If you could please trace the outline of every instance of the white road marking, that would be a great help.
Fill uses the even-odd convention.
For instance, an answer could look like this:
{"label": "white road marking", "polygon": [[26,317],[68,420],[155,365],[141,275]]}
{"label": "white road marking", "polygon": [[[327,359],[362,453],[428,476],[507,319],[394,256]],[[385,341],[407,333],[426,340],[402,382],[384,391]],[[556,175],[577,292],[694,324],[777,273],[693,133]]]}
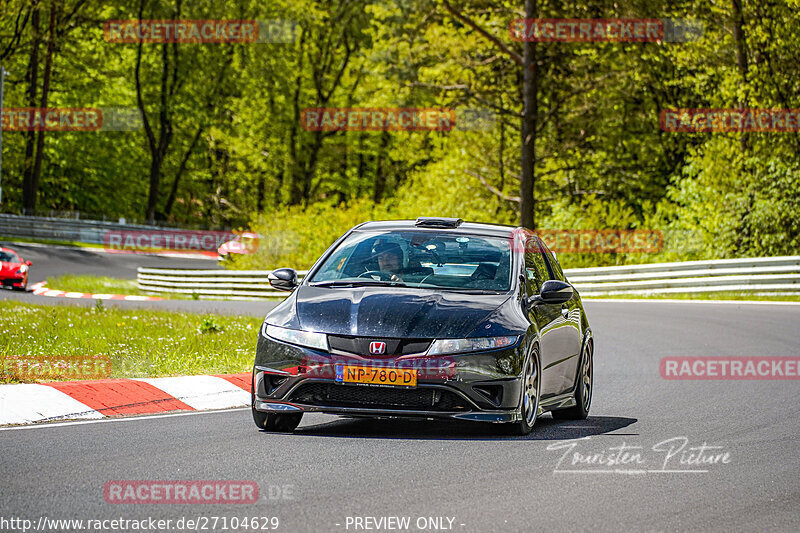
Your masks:
{"label": "white road marking", "polygon": [[0,432],[5,431],[10,431],[47,428],[73,426],[91,424],[135,421],[151,419],[201,415],[224,412],[241,411],[249,408],[235,408],[231,409],[221,409],[205,411],[187,411],[174,413],[150,415],[135,416],[115,418],[105,418],[94,420],[86,420],[51,423],[42,423],[31,425],[4,427],[0,427]]}

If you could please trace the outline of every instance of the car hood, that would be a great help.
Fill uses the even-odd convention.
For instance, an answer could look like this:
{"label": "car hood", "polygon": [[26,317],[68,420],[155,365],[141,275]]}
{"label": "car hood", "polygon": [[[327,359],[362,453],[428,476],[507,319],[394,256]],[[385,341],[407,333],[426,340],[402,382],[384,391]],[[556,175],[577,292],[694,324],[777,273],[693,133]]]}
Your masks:
{"label": "car hood", "polygon": [[21,263],[4,262],[0,262],[0,277],[15,277],[19,276],[16,273],[22,265]]}
{"label": "car hood", "polygon": [[407,338],[458,338],[467,336],[509,298],[509,294],[480,294],[416,289],[371,287],[343,288],[325,288],[302,285],[293,294],[295,313],[284,313],[283,325],[269,320],[277,325],[342,335]]}

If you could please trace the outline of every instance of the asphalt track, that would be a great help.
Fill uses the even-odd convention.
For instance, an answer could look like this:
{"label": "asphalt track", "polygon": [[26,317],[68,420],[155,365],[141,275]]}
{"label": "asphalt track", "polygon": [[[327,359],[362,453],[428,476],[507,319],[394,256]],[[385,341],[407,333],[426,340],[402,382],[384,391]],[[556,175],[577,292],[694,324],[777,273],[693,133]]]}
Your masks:
{"label": "asphalt track", "polygon": [[[0,517],[32,519],[140,519],[149,517],[167,519],[207,517],[279,517],[279,531],[366,531],[354,528],[354,517],[410,516],[412,532],[419,517],[451,517],[453,531],[800,531],[799,381],[666,381],[659,374],[659,361],[664,356],[705,355],[799,355],[800,306],[740,305],[649,302],[586,302],[595,337],[595,393],[590,418],[580,422],[557,422],[545,415],[529,437],[498,437],[488,427],[457,423],[340,419],[325,415],[307,415],[295,434],[270,434],[257,431],[247,410],[0,430]],[[243,505],[125,505],[105,503],[102,486],[109,480],[255,480],[261,489],[258,503]],[[606,469],[560,461],[565,449],[547,449],[584,436],[575,449],[586,456],[624,445],[639,446],[644,465],[621,465]],[[672,459],[663,466],[665,441],[685,436],[691,446],[720,446],[714,452],[729,453],[728,462],[698,467]],[[582,468],[593,472],[565,472]]]}
{"label": "asphalt track", "polygon": [[[85,274],[114,277],[124,279],[135,279],[137,267],[183,268],[198,268],[207,269],[220,268],[215,260],[177,257],[168,257],[146,254],[106,253],[84,248],[14,243],[0,240],[0,246],[11,248],[19,253],[25,259],[33,262],[29,276],[29,286],[48,278],[65,274]],[[242,302],[195,300],[167,300],[151,302],[121,301],[105,300],[104,305],[108,307],[117,307],[127,309],[159,309],[199,313],[236,314],[262,316],[277,303],[246,301]],[[89,299],[74,299],[47,297],[0,289],[0,300],[13,300],[36,304],[53,305],[94,306],[96,301]]]}
{"label": "asphalt track", "polygon": [[168,257],[151,254],[123,253],[110,253],[87,248],[20,243],[0,241],[0,246],[9,248],[17,252],[23,259],[32,261],[33,265],[29,274],[29,285],[56,276],[67,274],[85,274],[135,280],[137,267],[184,268],[220,268],[215,260],[178,257]]}

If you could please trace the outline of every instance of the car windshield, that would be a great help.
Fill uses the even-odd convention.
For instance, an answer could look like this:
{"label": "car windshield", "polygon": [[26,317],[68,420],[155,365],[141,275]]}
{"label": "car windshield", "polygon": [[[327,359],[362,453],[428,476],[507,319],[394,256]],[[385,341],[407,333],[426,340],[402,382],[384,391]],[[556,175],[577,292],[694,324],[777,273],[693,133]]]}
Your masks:
{"label": "car windshield", "polygon": [[17,263],[22,261],[12,252],[4,251],[0,251],[0,262],[8,262]]}
{"label": "car windshield", "polygon": [[509,291],[511,282],[511,257],[509,240],[503,238],[427,231],[400,231],[382,232],[356,231],[340,244],[309,280],[311,285],[326,286],[384,285],[389,286],[422,287],[470,291]]}

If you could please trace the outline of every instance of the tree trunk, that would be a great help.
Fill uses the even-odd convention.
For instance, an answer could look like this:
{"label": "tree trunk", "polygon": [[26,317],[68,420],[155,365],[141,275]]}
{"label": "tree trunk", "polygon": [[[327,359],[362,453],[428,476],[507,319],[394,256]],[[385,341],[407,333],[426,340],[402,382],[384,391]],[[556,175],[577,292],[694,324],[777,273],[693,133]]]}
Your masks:
{"label": "tree trunk", "polygon": [[[523,104],[521,158],[520,207],[520,225],[527,228],[535,229],[535,208],[534,187],[535,183],[536,125],[538,110],[537,92],[538,88],[538,73],[536,67],[536,43],[532,41],[525,41],[524,45],[523,66]],[[526,18],[533,19],[537,16],[536,0],[526,0]]]}
{"label": "tree trunk", "polygon": [[[162,44],[162,63],[159,112],[158,117],[159,123],[158,140],[156,137],[145,107],[142,91],[141,72],[142,47],[143,41],[139,40],[137,48],[134,74],[137,102],[137,106],[142,116],[143,124],[151,157],[147,205],[145,212],[145,219],[151,223],[155,221],[163,162],[169,149],[173,134],[170,109],[172,92],[176,83],[178,63],[178,52],[177,43],[173,43],[173,65],[170,64],[167,44]],[[139,22],[143,19],[144,0],[140,0],[138,15]],[[180,19],[181,2],[178,2],[174,19]],[[168,84],[172,78],[172,87]]]}
{"label": "tree trunk", "polygon": [[256,207],[256,212],[261,213],[263,209],[265,197],[266,183],[266,172],[262,170],[259,174],[259,177],[257,185],[256,196],[257,200]]}
{"label": "tree trunk", "polygon": [[358,132],[358,155],[357,178],[355,197],[358,198],[361,193],[361,185],[364,181],[367,163],[366,160],[364,143],[365,137],[364,132]]}
{"label": "tree trunk", "polygon": [[[40,108],[45,109],[47,106],[52,68],[52,60],[54,48],[55,36],[56,14],[56,9],[55,4],[50,7],[49,34],[43,79],[42,95]],[[37,133],[37,141],[33,172],[31,183],[31,211],[35,209],[42,160],[43,156],[44,142],[46,131],[42,130]]]}
{"label": "tree trunk", "polygon": [[179,184],[180,180],[186,169],[190,156],[194,151],[203,131],[203,127],[199,127],[182,159],[174,180],[172,184],[170,192],[162,214],[162,218],[165,219],[169,217],[172,211],[174,203],[176,199]]}
{"label": "tree trunk", "polygon": [[[172,70],[169,60],[169,53],[167,44],[162,44],[162,71],[160,95],[159,124],[159,139],[155,150],[152,154],[152,161],[150,174],[148,200],[146,215],[147,221],[155,222],[156,209],[158,204],[159,192],[162,170],[162,166],[170,145],[172,137],[172,125],[170,113],[170,100],[169,75]],[[177,50],[173,61],[177,62]],[[173,43],[173,49],[178,45]]]}
{"label": "tree trunk", "polygon": [[384,161],[386,155],[387,147],[389,143],[389,133],[385,130],[381,136],[381,140],[378,151],[376,166],[375,185],[373,195],[373,200],[375,204],[379,203],[383,198],[387,182]]}
{"label": "tree trunk", "polygon": [[300,101],[300,94],[302,87],[302,74],[305,50],[305,31],[301,29],[301,35],[299,41],[299,52],[298,67],[296,76],[294,93],[292,98],[293,102],[293,119],[289,135],[289,168],[287,173],[289,181],[289,205],[299,205],[302,200],[302,188],[300,183],[301,179],[301,166],[298,160],[298,144],[301,136],[298,130],[298,126],[301,118]]}
{"label": "tree trunk", "polygon": [[[23,173],[23,213],[32,215],[35,208],[36,196],[33,186],[34,149],[36,136],[32,129],[26,133]],[[38,52],[41,40],[39,8],[37,4],[33,9],[31,27],[33,35],[28,73],[28,91],[27,106],[34,109],[37,104],[36,96],[38,81]]]}
{"label": "tree trunk", "polygon": [[[744,24],[744,20],[742,8],[742,0],[732,0],[733,22],[733,33],[736,50],[736,58],[737,68],[741,78],[742,87],[746,90],[748,67],[748,63],[746,49],[746,41],[743,28]],[[746,132],[741,132],[740,141],[742,156],[748,151],[748,137]],[[738,108],[743,108],[746,104],[746,97],[737,102]]]}

